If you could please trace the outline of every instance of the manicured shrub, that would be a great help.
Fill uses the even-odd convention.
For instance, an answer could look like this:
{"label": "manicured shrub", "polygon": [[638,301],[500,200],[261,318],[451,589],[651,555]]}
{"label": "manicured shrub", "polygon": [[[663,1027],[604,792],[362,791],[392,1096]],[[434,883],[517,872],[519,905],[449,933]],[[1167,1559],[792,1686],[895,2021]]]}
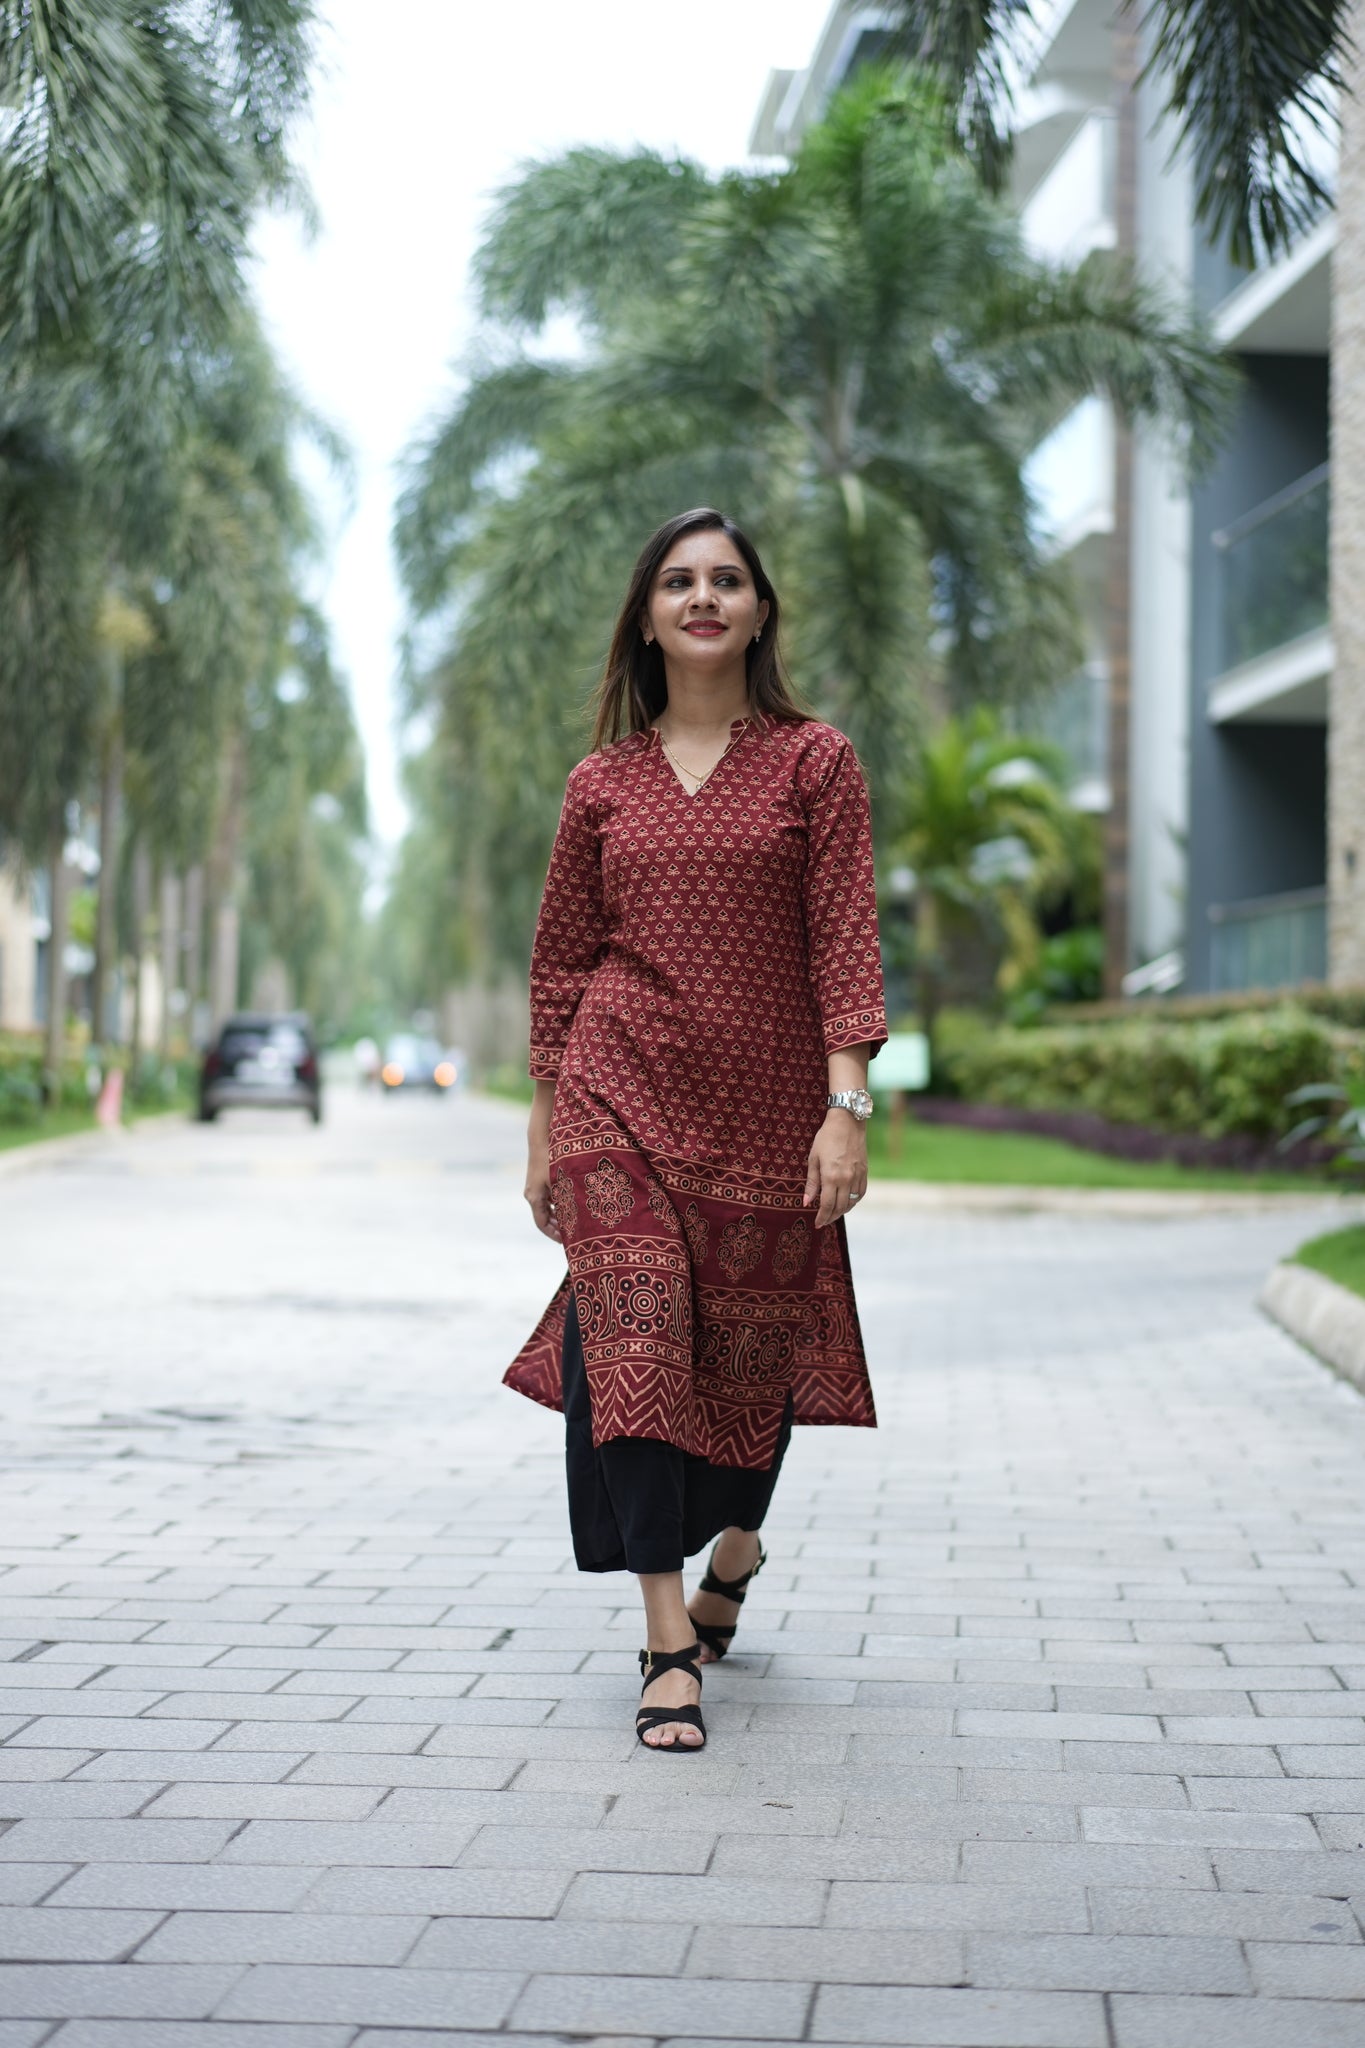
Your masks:
{"label": "manicured shrub", "polygon": [[[1195,1022],[1265,1013],[1289,1005],[1350,1029],[1365,1031],[1365,988],[1306,983],[1287,994],[1258,990],[1143,997],[1140,1003],[1141,1016],[1147,1020]],[[1067,1002],[1064,1008],[1055,1005],[1046,1013],[1046,1023],[1125,1024],[1133,1021],[1135,1006],[1130,998],[1087,1002]]]}
{"label": "manicured shrub", "polygon": [[1174,1132],[1275,1137],[1286,1131],[1286,1097],[1301,1086],[1365,1073],[1365,1035],[1290,1005],[1203,1022],[1176,1022],[1144,1018],[1132,1022],[949,1033],[941,1049],[939,1081],[967,1100],[1026,1108],[1088,1111],[1110,1120]]}

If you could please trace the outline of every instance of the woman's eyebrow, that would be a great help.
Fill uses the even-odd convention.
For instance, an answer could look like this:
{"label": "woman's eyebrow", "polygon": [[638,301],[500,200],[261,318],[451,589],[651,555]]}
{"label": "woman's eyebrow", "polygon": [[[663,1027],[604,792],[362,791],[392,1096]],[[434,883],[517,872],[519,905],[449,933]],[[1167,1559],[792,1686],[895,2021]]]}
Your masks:
{"label": "woman's eyebrow", "polygon": [[[667,565],[658,572],[661,577],[671,574],[691,574],[695,573],[690,565]],[[722,563],[713,567],[712,574],[731,573],[743,573],[738,564]]]}

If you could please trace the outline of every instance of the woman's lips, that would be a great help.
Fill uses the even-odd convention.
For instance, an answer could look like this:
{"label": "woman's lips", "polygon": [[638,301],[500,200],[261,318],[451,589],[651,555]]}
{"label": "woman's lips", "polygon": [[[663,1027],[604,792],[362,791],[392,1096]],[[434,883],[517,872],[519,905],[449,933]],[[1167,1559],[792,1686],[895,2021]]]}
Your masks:
{"label": "woman's lips", "polygon": [[697,637],[717,637],[727,630],[725,626],[716,622],[696,622],[686,626],[684,630]]}

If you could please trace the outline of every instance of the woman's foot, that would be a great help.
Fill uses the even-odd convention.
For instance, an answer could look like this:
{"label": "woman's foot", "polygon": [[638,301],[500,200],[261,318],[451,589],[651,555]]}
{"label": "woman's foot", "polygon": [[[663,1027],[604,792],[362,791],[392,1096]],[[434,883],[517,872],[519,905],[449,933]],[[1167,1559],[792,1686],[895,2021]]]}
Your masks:
{"label": "woman's foot", "polygon": [[[651,1681],[642,1654],[642,1668],[645,1684],[642,1694],[642,1710],[665,1711],[671,1708],[699,1709],[702,1693],[700,1679],[684,1667],[661,1670]],[[706,1740],[705,1731],[691,1720],[660,1720],[653,1725],[637,1729],[642,1744],[653,1748],[701,1748]],[[689,1660],[698,1664],[702,1659],[698,1656]],[[697,1646],[692,1644],[684,1647],[694,1651]],[[654,1655],[666,1654],[652,1651]]]}
{"label": "woman's foot", "polygon": [[[727,1527],[716,1541],[708,1566],[708,1572],[724,1582],[735,1582],[751,1575],[759,1563],[761,1544],[758,1532]],[[734,1630],[742,1602],[699,1589],[688,1603],[688,1613],[699,1628]],[[722,1652],[703,1642],[700,1659],[703,1664],[719,1661]]]}

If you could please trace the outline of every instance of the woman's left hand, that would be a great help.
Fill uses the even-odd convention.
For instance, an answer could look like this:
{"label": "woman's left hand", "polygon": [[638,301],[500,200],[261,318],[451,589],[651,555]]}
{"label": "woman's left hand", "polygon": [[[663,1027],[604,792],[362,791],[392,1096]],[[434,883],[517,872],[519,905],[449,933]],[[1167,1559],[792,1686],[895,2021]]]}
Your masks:
{"label": "woman's left hand", "polygon": [[816,1228],[823,1228],[846,1215],[866,1190],[868,1176],[866,1132],[861,1124],[845,1109],[832,1108],[818,1132],[809,1154],[808,1175],[803,1201],[807,1207],[818,1198],[819,1205],[815,1220]]}

